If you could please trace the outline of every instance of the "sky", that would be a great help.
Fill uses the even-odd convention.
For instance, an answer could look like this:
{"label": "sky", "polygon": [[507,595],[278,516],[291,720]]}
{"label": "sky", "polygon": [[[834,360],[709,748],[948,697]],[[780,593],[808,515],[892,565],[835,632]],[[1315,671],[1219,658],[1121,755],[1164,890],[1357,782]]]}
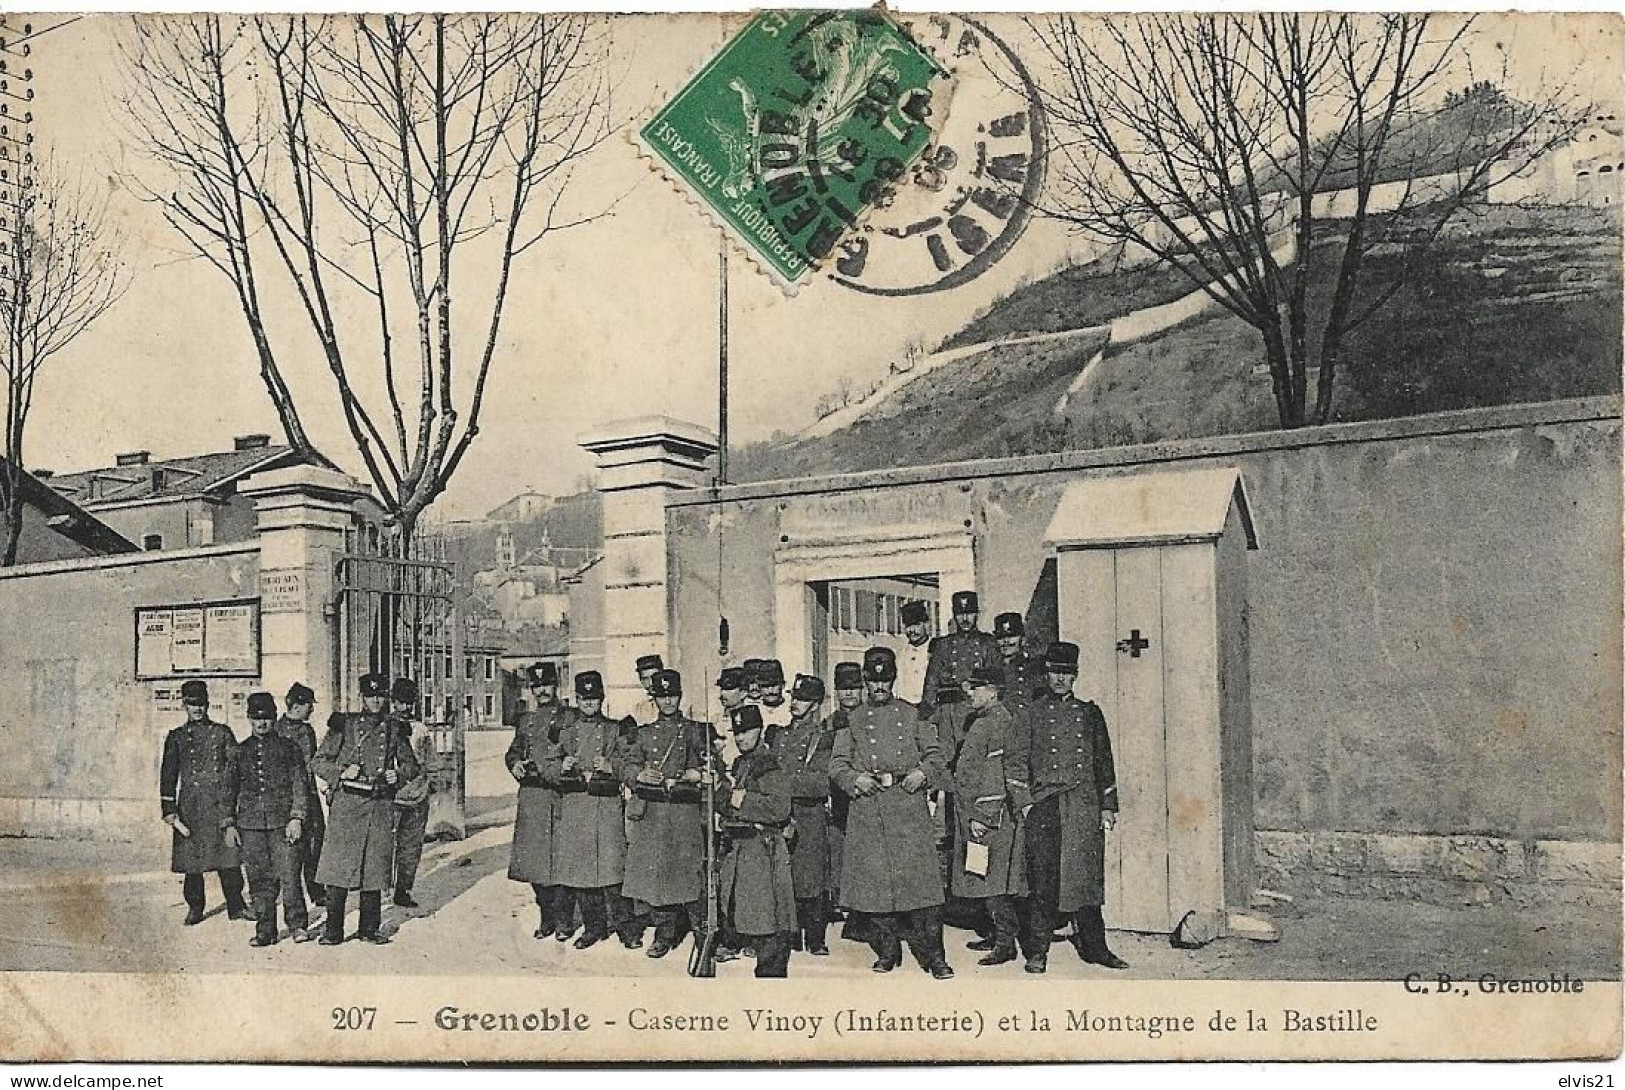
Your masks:
{"label": "sky", "polygon": [[[585,226],[553,236],[517,265],[478,438],[435,512],[442,518],[473,518],[526,488],[557,494],[573,490],[593,466],[576,437],[613,420],[659,413],[716,427],[718,232],[618,134],[607,140],[572,180],[568,200],[580,211],[613,202],[612,212]],[[186,255],[156,207],[139,199],[128,178],[151,175],[122,115],[123,80],[114,45],[121,14],[86,18],[38,40],[34,58],[38,138],[108,185],[111,212],[129,239],[131,288],[100,322],[47,366],[38,383],[25,463],[64,472],[111,464],[118,452],[144,449],[161,458],[229,448],[235,434],[281,431],[257,372],[250,341],[230,286],[216,270]],[[845,377],[862,387],[880,377],[911,341],[931,344],[957,329],[1019,283],[1043,275],[1089,250],[1055,224],[1037,220],[1007,255],[979,278],[953,290],[907,299],[874,298],[826,280],[813,280],[791,299],[740,257],[729,262],[731,420],[736,442],[810,425],[817,400]],[[1596,16],[1485,17],[1468,48],[1475,72],[1533,85],[1555,68],[1591,96],[1618,99],[1619,22]],[[639,126],[741,26],[739,15],[616,16],[614,23],[615,113]],[[290,336],[283,363],[317,445],[364,477],[337,411],[329,374],[310,344]],[[992,27],[1017,44],[1020,25],[995,18]]]}

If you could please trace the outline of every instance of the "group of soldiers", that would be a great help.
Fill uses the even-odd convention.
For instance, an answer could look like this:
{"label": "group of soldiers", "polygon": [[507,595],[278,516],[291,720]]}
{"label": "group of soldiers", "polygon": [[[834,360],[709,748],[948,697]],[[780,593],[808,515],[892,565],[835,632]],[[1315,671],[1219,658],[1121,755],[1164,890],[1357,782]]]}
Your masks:
{"label": "group of soldiers", "polygon": [[1079,666],[1077,645],[1055,641],[1040,659],[1028,656],[1022,616],[1001,613],[991,634],[978,629],[979,604],[973,591],[952,595],[952,630],[934,639],[924,603],[904,603],[904,655],[881,645],[833,668],[834,708],[821,678],[799,673],[788,688],[779,662],[757,658],[722,670],[716,685],[728,732],[682,714],[683,677],[650,654],[635,663],[647,699],[621,720],[605,714],[603,677],[592,670],[574,677],[575,706],[560,702],[556,668],[542,662],[528,676],[534,706],[521,717],[505,761],[520,788],[509,878],[531,884],[541,916],[535,934],[586,949],[615,935],[626,948],[640,948],[651,923],[655,931],[646,956],[659,959],[708,926],[707,840],[715,835],[713,910],[721,915],[718,961],[753,953],[757,977],[785,976],[792,950],[826,956],[828,926],[844,914],[846,936],[871,945],[876,973],[897,969],[905,942],[922,969],[937,979],[952,978],[943,940],[944,906],[952,906],[976,928],[982,966],[1024,960],[1026,972],[1044,973],[1056,928],[1069,922],[1072,942],[1083,961],[1119,970],[1127,965],[1107,947],[1103,917],[1105,833],[1116,822],[1117,794],[1109,737],[1100,708],[1073,695]]}
{"label": "group of soldiers", "polygon": [[[392,887],[396,906],[417,908],[411,893],[421,859],[430,801],[434,749],[425,727],[417,718],[418,690],[412,679],[370,674],[361,677],[362,712],[332,714],[320,744],[310,720],[317,698],[306,684],[294,684],[279,715],[273,694],[255,691],[246,698],[251,735],[239,743],[230,727],[211,719],[208,685],[197,678],[183,682],[181,696],[188,721],[166,735],[160,772],[162,818],[173,828],[171,870],[182,875],[187,925],[199,924],[206,914],[205,874],[217,873],[230,919],[254,919],[256,926],[250,945],[261,947],[278,943],[277,905],[294,942],[315,940],[305,895],[326,910],[319,943],[334,946],[345,941],[344,920],[349,892],[360,891],[358,938],[375,944],[391,941],[381,930],[383,890]],[[253,909],[244,901],[244,869]]]}
{"label": "group of soldiers", "polygon": [[[614,936],[630,947],[661,959],[692,933],[714,938],[717,962],[752,954],[758,977],[785,977],[792,951],[827,956],[830,923],[845,918],[844,936],[870,944],[876,973],[897,969],[905,942],[921,968],[937,979],[952,978],[943,940],[945,906],[977,929],[982,966],[1024,960],[1027,973],[1043,973],[1056,928],[1067,922],[1082,960],[1114,969],[1126,966],[1107,946],[1104,925],[1104,832],[1115,824],[1117,793],[1108,731],[1099,707],[1074,696],[1079,648],[1055,641],[1041,658],[1029,657],[1021,615],[999,614],[992,633],[980,631],[976,594],[953,594],[951,631],[934,638],[923,602],[903,604],[904,652],[879,645],[833,667],[833,708],[822,678],[800,673],[788,687],[780,662],[760,658],[721,670],[716,686],[727,733],[683,714],[683,677],[652,654],[635,663],[646,699],[620,720],[606,714],[603,677],[592,670],[574,676],[574,705],[560,701],[557,667],[541,662],[527,672],[532,705],[520,718],[504,761],[519,787],[509,878],[531,885],[541,918],[534,934],[587,949]],[[291,687],[281,716],[269,692],[247,697],[251,736],[239,743],[229,728],[210,719],[207,685],[190,679],[181,688],[188,721],[166,736],[159,784],[163,817],[173,827],[172,870],[182,874],[188,926],[204,918],[206,872],[217,872],[230,919],[255,919],[255,947],[278,942],[277,905],[295,942],[314,939],[304,894],[326,907],[319,942],[341,944],[349,893],[359,891],[359,939],[381,944],[382,895],[393,886],[394,904],[410,908],[428,812],[434,749],[417,717],[418,690],[411,678],[361,677],[362,712],[332,714],[319,745],[310,722],[316,695],[304,684]],[[254,909],[243,901],[244,868]]]}

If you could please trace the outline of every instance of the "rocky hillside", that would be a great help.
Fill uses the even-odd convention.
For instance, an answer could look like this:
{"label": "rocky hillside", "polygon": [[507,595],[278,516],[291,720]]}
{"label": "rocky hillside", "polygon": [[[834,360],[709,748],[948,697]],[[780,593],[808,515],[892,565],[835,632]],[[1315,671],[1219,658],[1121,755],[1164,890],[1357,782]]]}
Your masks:
{"label": "rocky hillside", "polygon": [[[1133,313],[1190,295],[1191,286],[1166,268],[1097,261],[1023,286],[943,342],[936,365],[825,429],[740,450],[733,458],[736,479],[767,479],[1271,429],[1278,424],[1257,332],[1216,308],[1189,315],[1173,327],[1128,343],[1111,342],[1104,328]],[[1455,224],[1403,279],[1398,254],[1372,254],[1363,283],[1367,299],[1400,285],[1391,300],[1347,342],[1337,380],[1333,419],[1347,421],[1617,392],[1621,384],[1621,227],[1618,209],[1496,207]],[[1317,310],[1331,296],[1331,277],[1317,275],[1310,292]]]}

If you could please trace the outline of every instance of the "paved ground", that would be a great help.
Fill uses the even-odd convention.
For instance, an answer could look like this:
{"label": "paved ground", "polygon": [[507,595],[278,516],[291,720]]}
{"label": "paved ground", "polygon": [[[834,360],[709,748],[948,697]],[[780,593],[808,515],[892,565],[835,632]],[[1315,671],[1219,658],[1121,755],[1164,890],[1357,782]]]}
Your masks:
{"label": "paved ground", "polygon": [[[248,947],[253,925],[226,919],[210,878],[211,915],[201,925],[186,929],[178,878],[166,872],[167,854],[157,847],[27,839],[0,839],[0,970],[51,970],[177,972],[405,973],[590,975],[642,977],[683,973],[682,951],[657,962],[610,941],[584,953],[530,937],[535,921],[529,888],[506,879],[512,811],[488,802],[468,840],[429,845],[417,889],[419,910],[387,909],[384,924],[396,941],[382,949],[351,942],[337,948],[287,942],[266,950]],[[1131,965],[1127,978],[1355,979],[1394,980],[1412,972],[1450,971],[1459,977],[1491,971],[1505,978],[1567,973],[1587,979],[1620,978],[1620,920],[1616,914],[1569,907],[1538,915],[1500,906],[1450,908],[1345,898],[1326,898],[1283,905],[1271,915],[1282,933],[1278,944],[1226,939],[1195,952],[1172,949],[1165,938],[1114,933],[1111,944]],[[859,944],[833,940],[830,958],[794,957],[791,972],[798,976],[867,977],[872,954]],[[960,975],[1022,976],[1019,964],[980,969],[963,945],[967,932],[948,930],[949,958]],[[1063,944],[1052,951],[1051,978],[1119,977],[1079,962]],[[745,959],[720,967],[721,976],[749,975],[752,963]]]}

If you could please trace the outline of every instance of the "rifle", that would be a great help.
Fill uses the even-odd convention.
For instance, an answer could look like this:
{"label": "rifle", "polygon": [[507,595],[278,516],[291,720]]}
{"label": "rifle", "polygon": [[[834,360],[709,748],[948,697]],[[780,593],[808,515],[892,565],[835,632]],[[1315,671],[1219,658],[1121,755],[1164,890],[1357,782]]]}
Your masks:
{"label": "rifle", "polygon": [[716,955],[721,937],[719,912],[718,869],[716,830],[716,776],[711,726],[703,725],[706,732],[705,749],[704,832],[706,917],[703,932],[696,937],[688,968],[689,976],[701,978],[714,978],[716,974]]}

